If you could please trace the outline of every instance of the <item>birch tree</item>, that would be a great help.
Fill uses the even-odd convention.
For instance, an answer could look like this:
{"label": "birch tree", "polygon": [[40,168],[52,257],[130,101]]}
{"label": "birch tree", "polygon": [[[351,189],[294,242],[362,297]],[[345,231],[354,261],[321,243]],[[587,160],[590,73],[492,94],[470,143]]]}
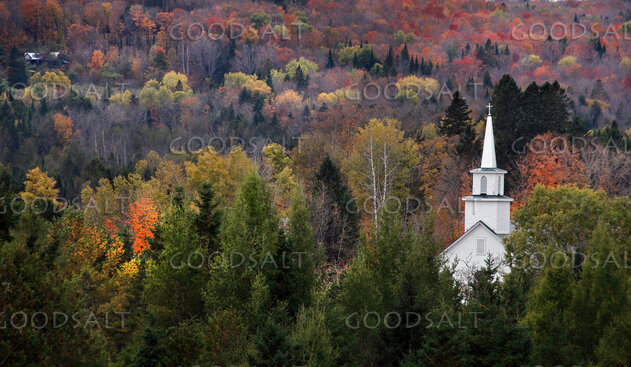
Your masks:
{"label": "birch tree", "polygon": [[365,127],[359,129],[358,133],[352,139],[349,158],[346,163],[346,168],[352,189],[357,197],[359,210],[370,213],[376,226],[379,218],[379,212],[389,204],[404,203],[409,193],[405,183],[409,178],[410,171],[418,162],[418,147],[414,141],[404,137],[404,133],[400,128],[400,122],[395,119],[371,119]]}

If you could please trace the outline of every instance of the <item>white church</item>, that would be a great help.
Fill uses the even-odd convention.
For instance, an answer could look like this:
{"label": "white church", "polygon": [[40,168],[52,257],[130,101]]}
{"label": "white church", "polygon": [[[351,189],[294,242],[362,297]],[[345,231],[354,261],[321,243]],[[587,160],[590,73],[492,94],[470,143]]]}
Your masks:
{"label": "white church", "polygon": [[505,250],[502,239],[512,231],[510,216],[510,207],[513,199],[504,195],[504,177],[507,171],[497,168],[492,119],[490,111],[492,105],[488,104],[489,111],[486,122],[481,167],[471,170],[472,178],[472,195],[461,198],[465,203],[464,234],[442,252],[449,266],[455,264],[456,275],[461,276],[472,274],[475,269],[479,269],[485,266],[485,262],[489,255],[493,258],[496,265],[500,265],[499,269],[500,273],[508,271],[508,267],[500,264],[504,260]]}

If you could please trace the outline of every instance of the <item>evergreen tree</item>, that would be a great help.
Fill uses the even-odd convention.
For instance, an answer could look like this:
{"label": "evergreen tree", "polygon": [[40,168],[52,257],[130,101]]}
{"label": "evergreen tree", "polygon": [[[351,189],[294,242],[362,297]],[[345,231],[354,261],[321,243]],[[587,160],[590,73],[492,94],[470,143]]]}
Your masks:
{"label": "evergreen tree", "polygon": [[276,298],[285,302],[288,313],[293,317],[303,305],[309,305],[311,296],[311,290],[315,282],[313,257],[315,248],[315,242],[309,222],[309,216],[304,197],[299,189],[296,189],[293,195],[291,206],[289,212],[287,237],[281,242],[276,258],[281,259],[282,266],[280,266],[274,280],[275,286],[271,290],[275,293]]}
{"label": "evergreen tree", "polygon": [[605,226],[600,226],[595,231],[584,263],[582,267],[581,278],[574,289],[572,301],[568,308],[566,317],[570,345],[575,346],[577,360],[584,361],[592,359],[603,335],[618,327],[614,322],[621,317],[625,316],[630,306],[630,295],[631,285],[628,271],[621,266],[626,260],[627,254],[621,248]]}
{"label": "evergreen tree", "polygon": [[148,325],[144,328],[143,339],[143,344],[136,354],[133,361],[135,367],[152,367],[160,364],[162,357],[163,351],[159,343],[159,331],[152,325]]}
{"label": "evergreen tree", "polygon": [[202,290],[208,279],[206,276],[210,251],[200,245],[200,240],[195,223],[200,217],[189,211],[177,196],[157,229],[157,242],[163,249],[160,253],[154,267],[147,278],[145,293],[146,301],[152,313],[152,317],[157,325],[164,328],[175,326],[187,319],[203,316],[204,311],[203,304]]}
{"label": "evergreen tree", "polygon": [[486,87],[492,87],[492,80],[490,75],[488,71],[489,70],[485,71],[483,78],[483,86]]}
{"label": "evergreen tree", "polygon": [[531,363],[535,364],[566,365],[573,365],[576,361],[575,354],[569,343],[569,332],[564,323],[564,312],[571,303],[572,293],[574,282],[571,266],[564,264],[559,257],[550,257],[551,251],[544,256],[549,259],[554,259],[555,263],[545,268],[542,278],[531,291],[528,297],[527,310],[523,322],[533,335],[532,346]]}
{"label": "evergreen tree", "polygon": [[386,76],[395,74],[394,69],[394,53],[392,47],[393,46],[390,46],[386,57],[383,64],[384,68],[384,73]]}
{"label": "evergreen tree", "polygon": [[295,78],[296,86],[298,90],[304,90],[307,88],[309,80],[309,76],[304,74],[299,64],[298,66],[295,73]]}
{"label": "evergreen tree", "polygon": [[325,250],[327,257],[330,261],[342,261],[350,258],[359,235],[358,220],[358,211],[352,195],[343,178],[338,166],[326,155],[315,177],[316,183],[314,190],[317,195],[323,191],[327,199],[327,204],[336,215],[329,216],[327,224],[327,228],[324,232],[327,234],[324,239],[326,246]]}
{"label": "evergreen tree", "polygon": [[443,134],[449,136],[460,135],[464,133],[466,126],[471,124],[470,111],[465,100],[461,98],[459,90],[453,94],[453,99],[449,107],[447,108],[445,116],[442,120],[438,130]]}
{"label": "evergreen tree", "polygon": [[401,61],[407,64],[408,63],[410,58],[407,46],[407,43],[404,43],[404,46],[401,51],[400,55]]}
{"label": "evergreen tree", "polygon": [[592,87],[591,99],[598,99],[604,101],[608,100],[609,97],[605,89],[604,84],[601,79],[598,79],[595,83],[593,89]]}
{"label": "evergreen tree", "polygon": [[22,57],[18,53],[17,47],[13,47],[10,52],[8,66],[8,72],[7,79],[11,87],[16,88],[22,88],[26,85],[27,81],[26,69],[25,62]]}
{"label": "evergreen tree", "polygon": [[524,146],[525,142],[520,133],[524,130],[521,129],[523,117],[522,100],[521,91],[511,76],[506,74],[497,83],[493,91],[493,95],[491,99],[494,130],[496,149],[498,167],[504,167],[509,168],[513,166],[511,158],[513,154],[514,144],[517,151]]}
{"label": "evergreen tree", "polygon": [[526,331],[518,324],[519,318],[513,314],[511,300],[512,284],[502,284],[498,277],[498,267],[493,258],[489,257],[486,261],[485,267],[476,271],[468,286],[466,305],[466,314],[475,317],[475,324],[471,325],[471,320],[467,319],[467,327],[465,331],[469,348],[469,363],[478,366],[509,366],[522,365],[528,362],[529,340]]}
{"label": "evergreen tree", "polygon": [[326,69],[330,69],[334,67],[335,67],[335,65],[331,49],[329,49],[326,67]]}
{"label": "evergreen tree", "polygon": [[482,147],[481,140],[477,139],[477,135],[474,128],[473,123],[468,123],[465,127],[463,133],[460,135],[458,144],[456,146],[456,151],[460,156],[466,157],[470,159],[481,155]]}
{"label": "evergreen tree", "polygon": [[194,203],[198,206],[199,212],[194,219],[194,223],[200,236],[206,244],[207,248],[212,249],[216,247],[221,221],[221,213],[218,209],[218,205],[215,200],[215,193],[210,182],[203,183],[198,191],[199,199]]}

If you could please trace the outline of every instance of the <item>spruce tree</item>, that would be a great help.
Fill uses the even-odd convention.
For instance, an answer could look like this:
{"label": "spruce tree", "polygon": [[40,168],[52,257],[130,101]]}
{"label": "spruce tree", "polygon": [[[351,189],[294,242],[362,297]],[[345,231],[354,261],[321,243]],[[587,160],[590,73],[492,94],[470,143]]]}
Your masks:
{"label": "spruce tree", "polygon": [[392,47],[390,45],[388,53],[384,61],[384,72],[386,76],[395,74],[393,68],[394,70],[394,55]]}
{"label": "spruce tree", "polygon": [[198,191],[199,195],[199,199],[194,203],[198,206],[199,211],[194,220],[195,227],[208,248],[210,249],[216,246],[219,233],[219,229],[221,224],[221,213],[218,209],[218,205],[215,200],[215,193],[210,182],[203,183]]}
{"label": "spruce tree", "polygon": [[505,74],[498,82],[493,91],[491,103],[493,107],[492,111],[496,149],[498,167],[502,167],[510,169],[512,166],[512,156],[517,153],[513,151],[513,144],[515,144],[517,149],[522,147],[525,143],[524,138],[520,139],[521,128],[523,117],[522,98],[521,91],[514,80],[510,75]]}
{"label": "spruce tree", "polygon": [[477,139],[477,135],[474,127],[472,123],[468,123],[465,128],[462,134],[460,135],[458,144],[456,146],[456,151],[460,156],[466,157],[470,159],[481,154],[482,143],[480,139]]}
{"label": "spruce tree", "polygon": [[[315,178],[316,180],[315,192],[323,190],[328,198],[330,205],[334,206],[337,215],[330,218],[328,225],[331,229],[326,231],[329,235],[325,240],[328,245],[327,250],[327,257],[331,260],[337,259],[340,260],[348,259],[353,251],[354,245],[357,240],[359,235],[358,220],[358,212],[352,194],[347,186],[337,165],[326,155],[320,166]],[[337,217],[340,223],[334,223]]]}
{"label": "spruce tree", "polygon": [[11,240],[10,230],[15,223],[17,218],[13,210],[8,210],[13,199],[13,195],[11,191],[11,178],[12,176],[10,171],[7,167],[0,165],[0,208],[5,208],[0,211],[0,243]]}
{"label": "spruce tree", "polygon": [[26,85],[27,81],[26,69],[25,62],[22,57],[18,53],[17,47],[13,47],[10,52],[8,66],[8,74],[7,78],[11,88],[22,88]]}
{"label": "spruce tree", "polygon": [[329,49],[326,67],[326,69],[330,69],[334,67],[335,67],[335,65],[331,49]]}
{"label": "spruce tree", "polygon": [[445,116],[442,120],[439,129],[440,133],[448,136],[461,135],[465,130],[467,125],[471,124],[470,111],[465,100],[461,98],[459,90],[454,93],[453,99],[449,107],[447,108]]}
{"label": "spruce tree", "polygon": [[401,60],[401,61],[405,63],[409,62],[410,57],[409,56],[408,48],[407,47],[407,43],[404,43],[404,47],[402,49],[400,54]]}
{"label": "spruce tree", "polygon": [[307,88],[309,79],[308,75],[305,75],[302,70],[299,64],[298,66],[295,73],[295,78],[296,86],[298,90],[304,90]]}

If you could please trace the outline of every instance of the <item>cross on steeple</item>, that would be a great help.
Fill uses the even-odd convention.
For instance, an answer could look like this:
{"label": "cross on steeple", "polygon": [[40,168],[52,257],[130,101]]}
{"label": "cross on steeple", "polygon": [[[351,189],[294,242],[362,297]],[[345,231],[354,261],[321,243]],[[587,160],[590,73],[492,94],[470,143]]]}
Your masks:
{"label": "cross on steeple", "polygon": [[486,106],[488,109],[488,113],[490,116],[491,112],[491,109],[492,105],[490,103]]}

